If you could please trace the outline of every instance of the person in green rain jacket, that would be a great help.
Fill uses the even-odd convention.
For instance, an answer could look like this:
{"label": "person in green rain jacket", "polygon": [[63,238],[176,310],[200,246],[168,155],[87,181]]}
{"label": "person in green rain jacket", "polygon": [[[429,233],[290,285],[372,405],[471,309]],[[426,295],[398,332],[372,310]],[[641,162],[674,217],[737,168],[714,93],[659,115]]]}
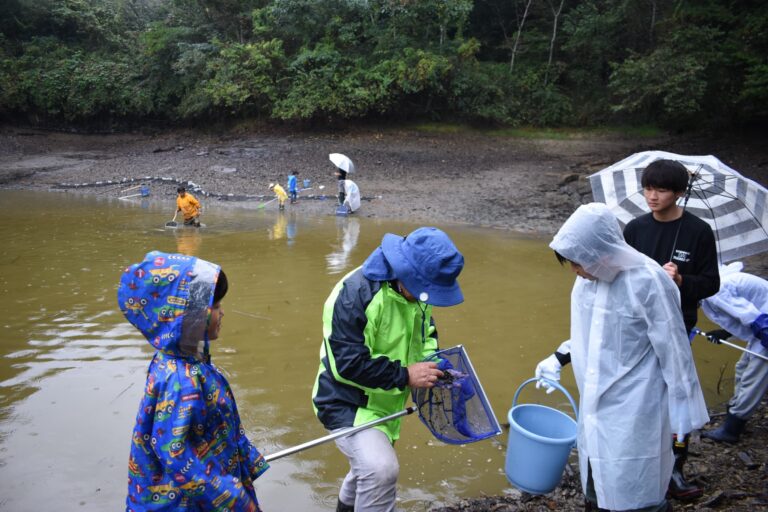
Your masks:
{"label": "person in green rain jacket", "polygon": [[133,431],[129,463],[127,511],[238,511],[257,512],[259,508],[252,481],[269,468],[264,458],[246,437],[231,388],[222,373],[210,362],[209,342],[218,338],[223,313],[221,301],[228,289],[226,276],[219,266],[194,257],[153,251],[147,254],[142,262],[127,267],[123,273],[118,290],[118,303],[125,317],[141,332],[156,351],[148,370],[146,384]]}
{"label": "person in green rain jacket", "polygon": [[[463,257],[446,234],[435,228],[420,228],[405,237],[386,233],[381,244],[359,268],[346,275],[334,288],[325,303],[323,315],[323,342],[320,353],[320,365],[313,392],[313,403],[317,416],[326,428],[331,431],[359,425],[403,410],[410,388],[430,388],[442,374],[435,362],[421,362],[438,349],[438,336],[432,316],[432,306],[451,306],[463,302],[463,296],[456,280],[464,265]],[[399,436],[400,418],[337,440],[336,444],[349,460],[350,468],[340,490],[337,511],[363,510],[370,512],[394,510],[399,467],[393,444]]]}

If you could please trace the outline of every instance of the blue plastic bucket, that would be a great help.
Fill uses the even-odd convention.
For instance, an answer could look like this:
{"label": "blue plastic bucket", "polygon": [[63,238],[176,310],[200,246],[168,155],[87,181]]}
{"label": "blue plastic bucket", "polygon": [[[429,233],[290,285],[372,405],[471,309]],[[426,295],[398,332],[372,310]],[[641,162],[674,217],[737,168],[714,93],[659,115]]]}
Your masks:
{"label": "blue plastic bucket", "polygon": [[303,188],[309,188],[311,183],[310,179],[304,179],[303,182]]}
{"label": "blue plastic bucket", "polygon": [[[525,385],[541,379],[532,378],[522,383],[514,395],[512,406],[508,414],[508,418],[510,426],[505,465],[506,476],[510,483],[522,491],[532,494],[545,494],[555,489],[560,481],[571,449],[575,443],[577,435],[577,424],[575,420],[563,412],[549,407],[536,404],[527,404],[517,405],[518,396]],[[546,381],[564,393],[570,402],[577,416],[577,410],[575,402],[566,390],[556,382]]]}

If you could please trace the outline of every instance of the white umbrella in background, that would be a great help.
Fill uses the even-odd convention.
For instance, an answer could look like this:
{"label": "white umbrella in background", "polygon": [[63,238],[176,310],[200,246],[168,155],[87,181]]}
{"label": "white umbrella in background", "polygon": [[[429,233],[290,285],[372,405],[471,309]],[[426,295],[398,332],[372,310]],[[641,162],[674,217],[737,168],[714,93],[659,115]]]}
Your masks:
{"label": "white umbrella in background", "polygon": [[342,154],[338,153],[332,153],[328,155],[330,160],[336,167],[350,174],[355,172],[355,166],[353,162],[346,156]]}
{"label": "white umbrella in background", "polygon": [[768,251],[768,189],[743,176],[713,156],[688,156],[659,151],[647,151],[634,154],[594,174],[589,177],[594,199],[607,205],[623,224],[649,211],[643,195],[641,176],[645,167],[655,160],[666,159],[678,161],[686,167],[691,175],[689,189],[681,200],[685,209],[708,223],[715,234],[720,264]]}

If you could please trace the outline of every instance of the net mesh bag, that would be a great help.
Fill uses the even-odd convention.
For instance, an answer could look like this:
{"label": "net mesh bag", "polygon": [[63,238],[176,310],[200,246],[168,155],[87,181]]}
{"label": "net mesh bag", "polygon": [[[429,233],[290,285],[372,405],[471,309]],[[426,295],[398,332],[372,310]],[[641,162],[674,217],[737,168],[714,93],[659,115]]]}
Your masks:
{"label": "net mesh bag", "polygon": [[420,419],[430,430],[434,436],[444,442],[454,444],[464,444],[481,440],[500,434],[501,429],[463,346],[458,346],[436,352],[425,360],[436,362],[444,375],[433,388],[416,388],[412,390],[412,397],[418,408]]}

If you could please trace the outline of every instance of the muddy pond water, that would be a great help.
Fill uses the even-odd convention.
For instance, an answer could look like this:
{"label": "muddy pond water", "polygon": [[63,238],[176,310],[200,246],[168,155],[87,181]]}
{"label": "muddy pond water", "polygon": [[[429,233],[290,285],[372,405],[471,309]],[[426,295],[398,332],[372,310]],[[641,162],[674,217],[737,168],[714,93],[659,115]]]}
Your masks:
{"label": "muddy pond water", "polygon": [[[251,439],[265,455],[325,435],[311,408],[311,391],[318,364],[322,304],[336,281],[361,263],[387,232],[406,235],[418,225],[331,216],[303,216],[300,204],[285,211],[242,209],[209,204],[204,215],[205,229],[164,230],[174,211],[171,202],[109,200],[63,193],[0,191],[0,308],[3,333],[0,345],[0,510],[19,511],[45,510],[55,503],[60,510],[103,511],[124,509],[130,437],[152,350],[140,334],[124,320],[116,304],[116,287],[123,268],[153,249],[191,254],[221,264],[230,278],[221,338],[212,345],[213,360],[225,373],[232,384],[244,425]],[[466,258],[466,267],[460,278],[466,302],[453,308],[434,308],[443,347],[464,344],[500,422],[505,423],[515,389],[568,334],[569,293],[575,276],[558,265],[545,239],[518,236],[508,232],[442,224]],[[421,511],[465,497],[503,493],[511,488],[503,473],[507,431],[493,439],[463,446],[449,446],[436,441],[416,417],[404,418],[401,439],[396,446],[400,458],[399,505],[405,511]],[[257,481],[257,494],[265,511],[333,511],[339,486],[348,466],[332,442],[273,462],[270,470]],[[694,352],[708,403],[713,406],[729,396],[734,361],[740,354],[697,341]],[[544,403],[568,410],[564,396],[547,395],[528,386],[520,401]],[[570,370],[563,371],[563,383],[577,399]]]}

